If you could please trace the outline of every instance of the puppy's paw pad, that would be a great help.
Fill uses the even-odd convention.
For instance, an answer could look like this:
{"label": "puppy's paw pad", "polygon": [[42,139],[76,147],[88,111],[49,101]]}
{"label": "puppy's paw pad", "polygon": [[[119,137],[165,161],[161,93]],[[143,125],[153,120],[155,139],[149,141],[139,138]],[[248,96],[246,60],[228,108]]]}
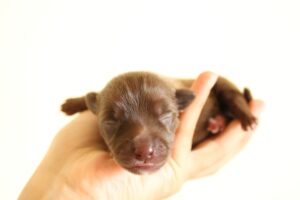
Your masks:
{"label": "puppy's paw pad", "polygon": [[207,126],[207,131],[208,131],[213,134],[216,134],[223,131],[226,125],[226,124],[225,120],[226,121],[224,116],[220,115],[217,115],[217,116],[209,118]]}

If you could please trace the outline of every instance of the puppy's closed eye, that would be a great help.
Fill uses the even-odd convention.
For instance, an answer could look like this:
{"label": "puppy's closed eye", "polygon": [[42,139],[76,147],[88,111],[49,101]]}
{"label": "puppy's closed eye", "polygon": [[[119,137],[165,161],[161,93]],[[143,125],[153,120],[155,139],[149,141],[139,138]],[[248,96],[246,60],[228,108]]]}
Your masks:
{"label": "puppy's closed eye", "polygon": [[116,120],[107,120],[103,122],[103,126],[106,131],[111,134],[115,133],[118,129],[120,125],[120,122]]}
{"label": "puppy's closed eye", "polygon": [[163,114],[159,117],[159,121],[164,124],[168,126],[170,126],[173,122],[174,114],[172,112],[168,112]]}

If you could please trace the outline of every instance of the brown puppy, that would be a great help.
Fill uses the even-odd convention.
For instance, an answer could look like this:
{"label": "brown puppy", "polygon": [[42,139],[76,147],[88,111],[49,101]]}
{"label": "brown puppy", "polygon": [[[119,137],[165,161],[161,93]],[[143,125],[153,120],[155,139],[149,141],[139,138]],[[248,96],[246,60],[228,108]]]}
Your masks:
{"label": "brown puppy", "polygon": [[[69,115],[89,109],[97,116],[101,135],[114,158],[122,167],[136,174],[149,173],[157,170],[164,165],[171,150],[175,132],[179,122],[178,118],[180,113],[189,105],[194,98],[194,94],[189,88],[194,80],[187,80],[173,79],[159,76],[155,74],[147,72],[132,72],[118,76],[110,81],[103,90],[99,93],[92,92],[83,97],[68,99],[62,106],[62,111]],[[232,119],[238,119],[245,130],[251,127],[257,121],[251,113],[249,109],[248,104],[251,98],[250,93],[246,88],[243,95],[233,84],[223,78],[219,78],[212,90],[204,107],[198,121],[193,140],[193,147],[210,135],[221,132]]]}

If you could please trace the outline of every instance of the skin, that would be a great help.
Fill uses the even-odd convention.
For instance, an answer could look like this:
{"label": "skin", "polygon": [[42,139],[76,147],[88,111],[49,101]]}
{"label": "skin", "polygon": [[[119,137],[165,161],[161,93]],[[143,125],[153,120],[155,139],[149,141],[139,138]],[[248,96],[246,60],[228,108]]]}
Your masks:
{"label": "skin", "polygon": [[[134,200],[147,199],[161,199],[170,196],[179,190],[185,181],[196,178],[204,177],[215,173],[248,143],[252,135],[253,130],[244,131],[238,121],[231,122],[224,132],[213,138],[208,139],[191,150],[192,139],[197,120],[211,88],[216,81],[217,75],[210,72],[205,72],[200,75],[195,82],[192,87],[196,94],[196,98],[180,117],[181,122],[179,127],[176,132],[175,141],[175,146],[170,157],[165,165],[158,171],[150,175],[136,175],[129,172],[120,167],[112,158],[109,153],[101,148],[101,139],[98,129],[96,118],[92,113],[88,111],[81,114],[66,126],[56,135],[48,152],[23,190],[19,197],[20,200],[27,199],[126,199]],[[258,100],[254,100],[250,102],[250,108],[253,115],[257,117],[263,108],[263,102]]]}

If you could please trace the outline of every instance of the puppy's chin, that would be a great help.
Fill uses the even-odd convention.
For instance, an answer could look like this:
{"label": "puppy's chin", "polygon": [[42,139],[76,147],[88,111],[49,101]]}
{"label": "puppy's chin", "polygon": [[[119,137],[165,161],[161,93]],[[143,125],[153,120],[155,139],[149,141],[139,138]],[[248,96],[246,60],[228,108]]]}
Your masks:
{"label": "puppy's chin", "polygon": [[128,166],[124,167],[126,166],[122,166],[127,170],[135,174],[141,175],[144,174],[150,174],[155,172],[159,170],[165,163],[164,161],[163,163],[157,164],[152,163],[136,164],[129,167]]}
{"label": "puppy's chin", "polygon": [[145,162],[137,161],[138,160],[128,158],[127,160],[121,159],[117,159],[115,156],[115,161],[123,168],[132,173],[140,175],[145,174],[149,174],[153,173],[157,171],[166,163],[168,156],[164,156],[166,157],[160,157],[160,159],[158,160],[150,160]]}

